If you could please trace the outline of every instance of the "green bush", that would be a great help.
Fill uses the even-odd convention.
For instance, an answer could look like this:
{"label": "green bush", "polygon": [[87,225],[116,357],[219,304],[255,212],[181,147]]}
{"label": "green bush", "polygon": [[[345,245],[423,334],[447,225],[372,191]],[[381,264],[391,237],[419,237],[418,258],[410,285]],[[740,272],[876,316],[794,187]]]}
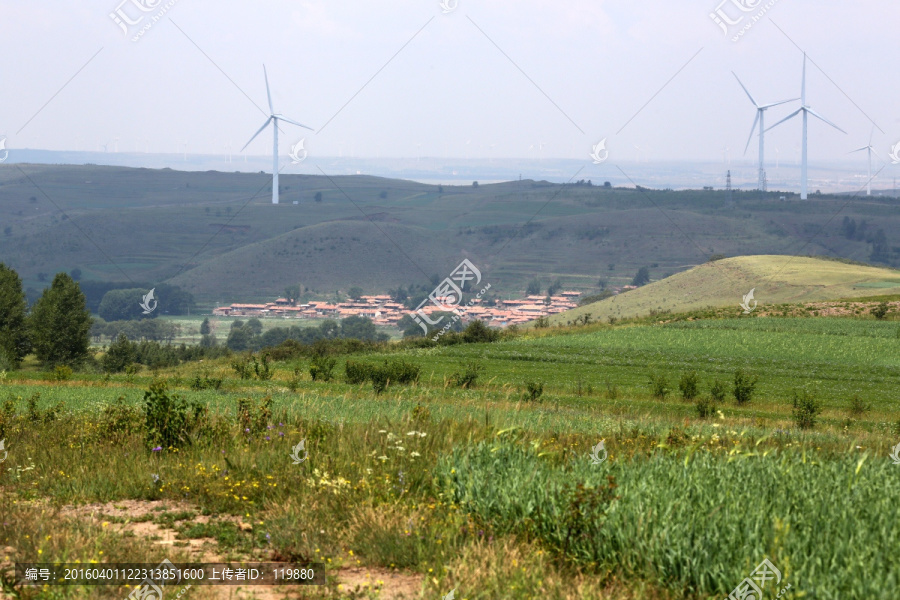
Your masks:
{"label": "green bush", "polygon": [[848,412],[853,416],[858,417],[862,416],[871,409],[871,405],[860,399],[858,395],[855,395],[850,401]]}
{"label": "green bush", "polygon": [[792,413],[793,419],[796,425],[802,429],[811,429],[815,427],[818,415],[822,412],[821,404],[817,401],[813,395],[806,391],[799,392],[794,391],[792,395],[792,404],[793,408]]}
{"label": "green bush", "polygon": [[177,394],[170,394],[164,381],[153,382],[144,394],[145,414],[145,438],[148,445],[166,448],[190,445],[192,435],[202,422],[206,414],[206,408],[195,402],[189,402]]}
{"label": "green bush", "polygon": [[543,382],[530,381],[525,383],[526,389],[524,399],[530,401],[537,401],[542,396],[543,392]]}
{"label": "green bush", "polygon": [[42,411],[36,406],[40,398],[40,393],[36,391],[28,400],[28,406],[27,419],[33,423],[48,423],[57,420],[64,408],[64,402],[57,403],[54,407],[48,408]]}
{"label": "green bush", "polygon": [[881,303],[871,310],[871,314],[878,320],[885,320],[886,316],[889,311],[889,306],[886,301]]}
{"label": "green bush", "polygon": [[348,384],[361,384],[371,379],[372,373],[372,365],[364,363],[348,360],[345,365],[345,377]]}
{"label": "green bush", "polygon": [[472,361],[467,364],[463,372],[454,372],[450,377],[449,382],[455,386],[468,389],[475,387],[479,375],[483,368],[479,363]]}
{"label": "green bush", "polygon": [[663,401],[670,391],[666,377],[662,374],[650,374],[649,379],[649,384],[651,389],[651,393],[653,397]]}
{"label": "green bush", "polygon": [[738,405],[744,405],[750,402],[758,380],[758,378],[747,373],[744,370],[740,369],[735,372],[734,381],[733,394]]}
{"label": "green bush", "polygon": [[699,386],[700,380],[698,375],[694,370],[683,375],[679,383],[679,388],[682,394],[683,399],[687,401],[695,399],[699,394]]}
{"label": "green bush", "polygon": [[142,421],[140,412],[136,407],[125,404],[125,396],[119,396],[114,403],[104,407],[98,422],[98,435],[101,441],[115,444],[120,443],[133,434],[141,431]]}
{"label": "green bush", "polygon": [[614,400],[619,397],[619,388],[615,385],[610,382],[608,377],[605,382],[607,390],[606,395],[607,399]]}
{"label": "green bush", "polygon": [[500,332],[489,327],[482,320],[475,320],[469,324],[461,334],[465,343],[487,343],[497,341],[500,337]]}
{"label": "green bush", "polygon": [[101,364],[105,372],[110,373],[118,373],[124,371],[127,366],[135,362],[136,358],[136,346],[128,338],[124,333],[120,333],[115,341],[110,344],[106,352],[101,360]]}
{"label": "green bush", "polygon": [[317,354],[312,357],[309,371],[313,381],[331,381],[333,378],[333,370],[337,362],[335,358],[322,354]]}
{"label": "green bush", "polygon": [[208,372],[204,372],[201,378],[201,374],[195,374],[194,378],[190,381],[190,388],[196,391],[208,389],[212,389],[219,390],[223,382],[223,378],[211,378]]}
{"label": "green bush", "polygon": [[73,370],[69,366],[65,365],[57,365],[54,369],[54,380],[59,381],[67,381],[71,379],[73,375]]}
{"label": "green bush", "polygon": [[727,392],[727,387],[725,383],[721,381],[717,380],[710,386],[710,393],[712,401],[716,403],[724,403]]}
{"label": "green bush", "polygon": [[716,413],[717,407],[715,401],[712,397],[707,398],[705,397],[698,397],[695,404],[698,416],[703,419],[711,417]]}

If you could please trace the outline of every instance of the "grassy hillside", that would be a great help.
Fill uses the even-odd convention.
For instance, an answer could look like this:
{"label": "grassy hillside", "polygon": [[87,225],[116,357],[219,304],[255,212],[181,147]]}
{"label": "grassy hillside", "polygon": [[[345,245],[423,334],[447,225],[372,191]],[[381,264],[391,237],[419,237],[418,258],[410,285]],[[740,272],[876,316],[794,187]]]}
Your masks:
{"label": "grassy hillside", "polygon": [[573,322],[589,313],[592,319],[626,318],[649,315],[651,311],[685,312],[712,307],[734,306],[737,312],[744,295],[755,288],[754,297],[760,307],[767,305],[869,297],[900,293],[900,270],[858,265],[816,258],[768,255],[739,257],[710,262],[634,290],[551,317],[551,324]]}
{"label": "grassy hillside", "polygon": [[[640,266],[649,266],[654,280],[704,262],[713,253],[732,255],[800,253],[831,255],[869,262],[877,230],[884,230],[884,260],[900,265],[900,214],[893,199],[873,199],[848,203],[846,197],[822,195],[807,203],[781,194],[736,193],[730,202],[725,192],[617,189],[583,185],[561,185],[525,180],[492,185],[440,186],[366,176],[283,175],[281,206],[270,205],[270,175],[211,172],[202,173],[92,166],[0,165],[0,258],[21,273],[27,287],[42,288],[55,272],[80,268],[84,280],[147,282],[171,281],[188,287],[202,301],[232,301],[270,298],[298,281],[320,295],[357,286],[374,293],[399,285],[426,284],[432,275],[444,276],[466,256],[479,266],[495,291],[518,295],[536,275],[545,287],[558,277],[566,287],[596,293],[600,278],[613,285],[628,284]],[[841,227],[844,216],[861,225],[850,237]]]}

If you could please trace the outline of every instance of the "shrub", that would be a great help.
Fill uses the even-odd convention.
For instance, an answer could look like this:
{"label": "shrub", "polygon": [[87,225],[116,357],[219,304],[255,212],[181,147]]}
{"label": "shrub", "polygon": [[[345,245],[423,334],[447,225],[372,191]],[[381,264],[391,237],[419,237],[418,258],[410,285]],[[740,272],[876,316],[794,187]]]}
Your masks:
{"label": "shrub", "polygon": [[536,401],[540,398],[543,393],[543,383],[541,382],[530,381],[526,383],[526,391],[524,397],[525,400]]}
{"label": "shrub", "polygon": [[125,396],[119,396],[115,402],[105,407],[102,412],[98,424],[98,432],[101,440],[115,444],[120,443],[129,436],[140,431],[142,423],[140,411],[136,407],[125,404]]}
{"label": "shrub", "polygon": [[250,363],[250,356],[243,358],[244,359],[239,358],[232,363],[231,366],[238,376],[243,380],[248,379],[252,379],[253,375],[253,369]]}
{"label": "shrub", "polygon": [[431,419],[431,414],[430,409],[426,406],[418,404],[412,409],[410,416],[410,420],[419,423],[428,423]]}
{"label": "shrub", "polygon": [[241,430],[247,433],[259,433],[265,431],[268,424],[271,419],[271,408],[273,401],[271,396],[267,396],[256,402],[251,397],[241,398],[238,401],[238,420]]}
{"label": "shrub", "polygon": [[317,354],[312,357],[309,371],[313,381],[331,381],[333,378],[333,370],[336,364],[336,359],[323,354]]}
{"label": "shrub", "polygon": [[263,353],[261,361],[258,361],[256,357],[252,356],[253,369],[256,378],[262,381],[270,380],[273,376],[274,372],[269,365],[269,357],[268,353]]}
{"label": "shrub", "polygon": [[721,381],[717,380],[710,386],[710,393],[712,401],[716,403],[723,403],[727,394],[727,387],[725,383]]}
{"label": "shrub", "polygon": [[153,382],[144,394],[145,410],[145,439],[149,446],[176,447],[191,444],[191,435],[201,423],[206,413],[204,408],[199,403],[186,401],[183,397],[176,394],[169,394],[166,383],[162,381]]}
{"label": "shrub", "polygon": [[0,439],[5,439],[7,427],[11,425],[11,423],[16,416],[16,405],[18,398],[10,394],[7,399],[3,403],[2,408],[0,408]]}
{"label": "shrub", "polygon": [[[697,399],[695,404],[698,416],[703,419],[708,418],[714,415],[717,409],[715,401],[712,396],[708,398],[702,397]],[[723,396],[724,394],[724,386],[723,388]]]}
{"label": "shrub", "polygon": [[190,383],[190,388],[196,391],[208,389],[212,389],[219,390],[223,382],[223,378],[211,378],[207,372],[204,372],[202,378],[200,374],[196,374]]}
{"label": "shrub", "polygon": [[500,337],[500,332],[489,327],[482,320],[475,320],[468,325],[462,333],[462,338],[465,343],[487,343],[497,341]]}
{"label": "shrub", "polygon": [[886,301],[881,303],[871,310],[871,314],[878,320],[884,320],[889,310],[888,304]]}
{"label": "shrub", "polygon": [[420,371],[420,367],[411,363],[401,360],[386,360],[382,366],[370,366],[370,375],[376,394],[381,393],[391,383],[403,384],[412,383],[418,380]]}
{"label": "shrub", "polygon": [[619,388],[611,383],[607,377],[605,382],[607,390],[606,395],[607,399],[614,400],[619,397]]}
{"label": "shrub", "polygon": [[63,401],[54,406],[43,411],[37,408],[37,403],[40,398],[40,393],[36,392],[28,399],[28,409],[27,418],[33,423],[47,423],[56,420],[62,412],[64,405]]}
{"label": "shrub", "polygon": [[699,376],[694,370],[683,375],[679,383],[679,388],[682,394],[684,400],[690,401],[696,398],[699,394]]}
{"label": "shrub", "polygon": [[649,377],[649,382],[652,396],[663,401],[670,391],[666,377],[662,374],[651,374]]}
{"label": "shrub", "polygon": [[747,373],[741,369],[735,371],[734,380],[733,394],[738,405],[748,404],[751,400],[758,378]]}
{"label": "shrub", "polygon": [[110,373],[118,373],[124,371],[127,366],[136,361],[136,346],[128,338],[124,333],[120,333],[115,341],[110,344],[105,354],[101,360],[101,364],[105,372]]}
{"label": "shrub", "polygon": [[301,379],[300,368],[294,368],[292,375],[288,380],[287,386],[292,392],[296,392],[299,386]]}
{"label": "shrub", "polygon": [[455,386],[468,389],[475,387],[479,375],[483,368],[479,363],[473,361],[468,363],[462,373],[454,372],[450,377],[450,383]]}
{"label": "shrub", "polygon": [[348,360],[345,365],[345,377],[348,384],[360,384],[369,380],[372,375],[372,365],[364,363]]}
{"label": "shrub", "polygon": [[73,371],[69,366],[65,365],[57,365],[54,370],[53,376],[55,381],[66,381],[71,379],[73,375]]}
{"label": "shrub", "polygon": [[867,403],[860,399],[858,395],[855,395],[850,401],[848,409],[849,412],[852,416],[859,417],[863,415],[871,409],[871,405]]}
{"label": "shrub", "polygon": [[810,429],[814,428],[817,421],[817,417],[822,411],[821,404],[815,399],[813,395],[806,391],[800,392],[794,391],[792,401],[793,408],[792,414],[795,424],[802,429]]}

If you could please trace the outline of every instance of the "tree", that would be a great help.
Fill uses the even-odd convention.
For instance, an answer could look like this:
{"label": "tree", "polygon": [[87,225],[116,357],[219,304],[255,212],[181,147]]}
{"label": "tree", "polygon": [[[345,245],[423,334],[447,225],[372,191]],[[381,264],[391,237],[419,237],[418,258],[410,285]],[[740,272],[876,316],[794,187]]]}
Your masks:
{"label": "tree", "polygon": [[317,192],[315,195],[314,200],[315,198],[315,202],[322,202],[323,197],[322,192]]}
{"label": "tree", "polygon": [[136,350],[135,346],[124,333],[120,333],[116,340],[110,345],[101,361],[104,370],[109,373],[118,373],[123,371],[130,365],[135,362],[136,356]]}
{"label": "tree", "polygon": [[111,290],[105,293],[97,311],[102,318],[108,321],[128,320],[146,318],[155,318],[158,311],[154,310],[150,315],[144,315],[144,310],[141,306],[144,297],[150,290],[142,288],[132,288],[128,289],[119,289]]}
{"label": "tree", "polygon": [[362,288],[354,286],[349,289],[348,293],[348,297],[354,300],[359,300],[363,296],[364,292]]}
{"label": "tree", "polygon": [[528,285],[526,291],[526,295],[530,296],[533,295],[540,295],[541,286],[540,281],[535,277]]}
{"label": "tree", "polygon": [[252,349],[254,341],[254,336],[248,327],[235,327],[233,326],[227,338],[226,343],[227,347],[233,351],[241,352],[245,350]]}
{"label": "tree", "polygon": [[17,273],[0,262],[0,370],[7,365],[12,368],[17,368],[30,349],[26,312],[27,308],[27,300],[22,288],[22,283]]}
{"label": "tree", "polygon": [[366,317],[358,316],[351,316],[341,320],[340,327],[341,330],[340,337],[347,338],[352,338],[362,340],[382,341],[385,336],[384,334],[379,334],[372,320]]}
{"label": "tree", "polygon": [[211,331],[209,320],[208,318],[205,318],[201,324],[199,331],[201,335],[209,335]]}
{"label": "tree", "polygon": [[57,273],[50,287],[45,290],[34,306],[29,320],[33,346],[37,358],[47,365],[76,364],[88,357],[92,319],[86,307],[85,297],[78,285],[70,276],[64,273]]}
{"label": "tree", "polygon": [[82,271],[78,268],[75,268],[70,271],[70,275],[74,281],[78,281],[80,280],[82,275]]}
{"label": "tree", "polygon": [[261,321],[257,318],[250,318],[247,322],[244,328],[249,330],[253,336],[257,336],[261,334],[263,330],[263,326]]}
{"label": "tree", "polygon": [[648,267],[641,267],[633,279],[631,285],[637,286],[639,287],[645,285],[650,282],[650,276]]}

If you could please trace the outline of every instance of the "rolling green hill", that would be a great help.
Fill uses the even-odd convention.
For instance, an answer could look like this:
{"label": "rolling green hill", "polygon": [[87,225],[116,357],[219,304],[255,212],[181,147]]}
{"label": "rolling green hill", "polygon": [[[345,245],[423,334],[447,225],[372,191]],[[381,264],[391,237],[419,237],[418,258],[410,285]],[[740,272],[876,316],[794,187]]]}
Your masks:
{"label": "rolling green hill", "polygon": [[[298,283],[323,296],[358,285],[371,294],[409,284],[426,285],[433,276],[445,277],[464,257],[473,261],[499,294],[520,295],[530,280],[539,276],[544,289],[558,277],[564,286],[596,294],[600,279],[611,285],[627,285],[640,266],[649,266],[653,280],[705,263],[709,255],[819,254],[871,261],[878,241],[879,261],[900,266],[900,214],[895,200],[821,195],[809,202],[778,201],[782,193],[735,193],[733,202],[721,191],[672,191],[555,184],[525,180],[492,185],[440,186],[366,176],[282,175],[282,205],[270,205],[271,175],[212,172],[204,173],[94,166],[0,165],[0,259],[20,272],[27,287],[42,288],[55,272],[80,268],[83,280],[179,284],[195,294],[201,302],[267,300]],[[844,216],[859,225],[851,236],[842,225]]]}
{"label": "rolling green hill", "polygon": [[731,258],[707,263],[670,277],[598,302],[586,305],[551,317],[551,324],[571,322],[589,313],[593,320],[646,316],[652,311],[686,312],[710,307],[714,308],[732,306],[738,309],[744,295],[754,288],[754,298],[760,307],[765,305],[822,301],[895,294],[900,293],[900,271],[888,268],[871,267],[815,258],[778,255],[759,255]]}

